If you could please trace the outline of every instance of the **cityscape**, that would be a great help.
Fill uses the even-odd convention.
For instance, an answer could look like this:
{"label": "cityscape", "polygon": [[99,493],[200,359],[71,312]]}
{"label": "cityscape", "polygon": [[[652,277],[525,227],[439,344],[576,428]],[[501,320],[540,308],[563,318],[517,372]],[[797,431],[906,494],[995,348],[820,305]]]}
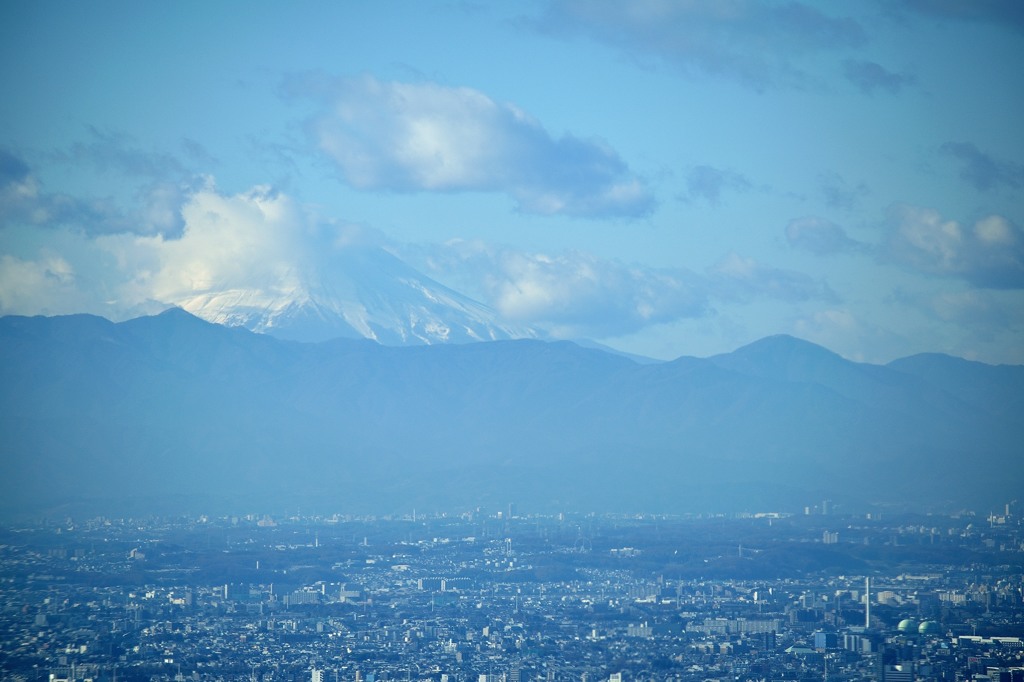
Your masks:
{"label": "cityscape", "polygon": [[337,682],[548,682],[760,680],[1024,680],[1024,525],[1014,502],[984,514],[848,513],[823,500],[796,513],[659,515],[533,514],[515,508],[373,517],[302,513],[126,518],[96,517],[9,523],[0,532],[2,623],[0,669],[3,679],[47,682],[233,680]]}
{"label": "cityscape", "polygon": [[1024,22],[1024,0],[519,0],[230,1],[0,0],[0,501],[0,682],[1024,682]]}

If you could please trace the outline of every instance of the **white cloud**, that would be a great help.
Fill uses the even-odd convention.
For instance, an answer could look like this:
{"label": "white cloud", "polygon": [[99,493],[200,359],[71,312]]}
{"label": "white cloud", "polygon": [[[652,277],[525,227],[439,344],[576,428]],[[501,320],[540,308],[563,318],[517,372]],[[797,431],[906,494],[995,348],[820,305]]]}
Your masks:
{"label": "white cloud", "polygon": [[554,139],[541,124],[513,105],[500,103],[472,88],[426,83],[381,82],[371,77],[352,79],[292,79],[287,86],[291,95],[317,98],[324,107],[306,125],[314,144],[335,164],[343,180],[357,188],[372,190],[457,192],[462,191],[504,192],[515,199],[521,211],[589,217],[636,216],[650,212],[654,202],[643,182],[631,173],[625,162],[606,144],[569,135]]}
{"label": "white cloud", "polygon": [[455,277],[465,283],[475,282],[481,297],[509,320],[547,329],[554,336],[568,338],[584,336],[605,337],[621,336],[648,326],[688,317],[699,317],[707,314],[707,300],[701,278],[683,269],[653,269],[599,258],[589,253],[570,251],[554,254],[534,253],[478,242],[454,241],[445,245],[432,247],[423,258],[425,266],[439,276]]}
{"label": "white cloud", "polygon": [[910,269],[938,276],[959,277],[979,287],[1015,289],[1024,288],[1024,234],[1018,227],[1002,216],[990,215],[969,226],[944,218],[937,210],[904,204],[896,204],[889,208],[883,257]]}
{"label": "white cloud", "polygon": [[62,256],[45,254],[36,260],[24,260],[11,255],[0,256],[0,314],[19,314],[24,315],[47,314],[64,314],[81,311],[75,307],[83,303],[75,286],[75,274],[71,265]]}
{"label": "white cloud", "polygon": [[773,299],[791,302],[813,300],[835,301],[836,297],[826,284],[801,273],[771,267],[752,259],[730,254],[704,275],[681,268],[655,268],[605,259],[578,250],[555,253],[528,252],[479,242],[455,241],[409,255],[440,278],[450,280],[458,288],[469,289],[509,319],[564,337],[589,336],[599,338],[620,337],[650,326],[712,315],[714,303],[748,302],[757,299]]}
{"label": "white cloud", "polygon": [[320,255],[330,250],[330,237],[316,221],[311,220],[292,199],[267,187],[257,187],[247,192],[234,195],[223,195],[211,186],[195,194],[183,210],[185,229],[180,239],[170,239],[163,236],[137,237],[129,243],[122,240],[118,246],[128,250],[121,262],[130,258],[150,263],[149,267],[136,269],[134,287],[150,298],[167,302],[180,301],[200,293],[250,288],[283,295],[300,288],[307,274],[315,278],[315,271],[320,265]]}

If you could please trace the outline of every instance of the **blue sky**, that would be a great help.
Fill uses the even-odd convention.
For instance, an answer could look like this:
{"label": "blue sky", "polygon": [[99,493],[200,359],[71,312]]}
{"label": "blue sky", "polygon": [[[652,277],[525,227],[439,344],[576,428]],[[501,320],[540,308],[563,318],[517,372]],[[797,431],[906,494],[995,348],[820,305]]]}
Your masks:
{"label": "blue sky", "polygon": [[432,277],[490,305],[512,321],[565,337],[591,337],[625,350],[661,358],[724,352],[769,334],[790,333],[824,345],[850,358],[878,362],[917,352],[939,351],[990,362],[1024,363],[1024,4],[1011,0],[913,0],[847,3],[566,0],[547,2],[199,3],[91,3],[3,2],[0,12],[0,314],[97,313],[117,320],[156,310],[216,280],[245,285],[247,277],[299,268],[322,252],[360,241],[383,245]]}

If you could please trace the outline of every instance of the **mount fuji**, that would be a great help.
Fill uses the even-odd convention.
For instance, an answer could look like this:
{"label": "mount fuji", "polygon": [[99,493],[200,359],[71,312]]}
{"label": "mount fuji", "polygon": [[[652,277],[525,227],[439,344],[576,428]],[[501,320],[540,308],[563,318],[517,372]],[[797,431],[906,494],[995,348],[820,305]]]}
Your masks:
{"label": "mount fuji", "polygon": [[332,256],[329,267],[299,271],[296,267],[246,287],[215,285],[172,301],[177,306],[204,320],[227,326],[241,327],[287,340],[316,342],[339,338],[368,338],[386,345],[426,345],[540,337],[535,329],[503,323],[496,311],[431,279],[381,247],[361,245],[344,248]]}

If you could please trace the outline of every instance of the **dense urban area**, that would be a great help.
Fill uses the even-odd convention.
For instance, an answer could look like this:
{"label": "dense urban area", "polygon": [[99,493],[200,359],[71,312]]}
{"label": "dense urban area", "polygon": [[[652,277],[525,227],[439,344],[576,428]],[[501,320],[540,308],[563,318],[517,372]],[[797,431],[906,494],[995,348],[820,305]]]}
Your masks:
{"label": "dense urban area", "polygon": [[9,523],[0,530],[2,618],[0,622],[0,674],[4,679],[51,682],[101,680],[379,682],[406,680],[441,682],[599,682],[741,680],[1024,680],[1024,528],[1012,502],[992,511],[959,514],[843,513],[824,501],[794,513],[669,516],[536,515],[509,507],[452,514],[416,514],[375,517],[295,513],[137,518],[96,517]]}

